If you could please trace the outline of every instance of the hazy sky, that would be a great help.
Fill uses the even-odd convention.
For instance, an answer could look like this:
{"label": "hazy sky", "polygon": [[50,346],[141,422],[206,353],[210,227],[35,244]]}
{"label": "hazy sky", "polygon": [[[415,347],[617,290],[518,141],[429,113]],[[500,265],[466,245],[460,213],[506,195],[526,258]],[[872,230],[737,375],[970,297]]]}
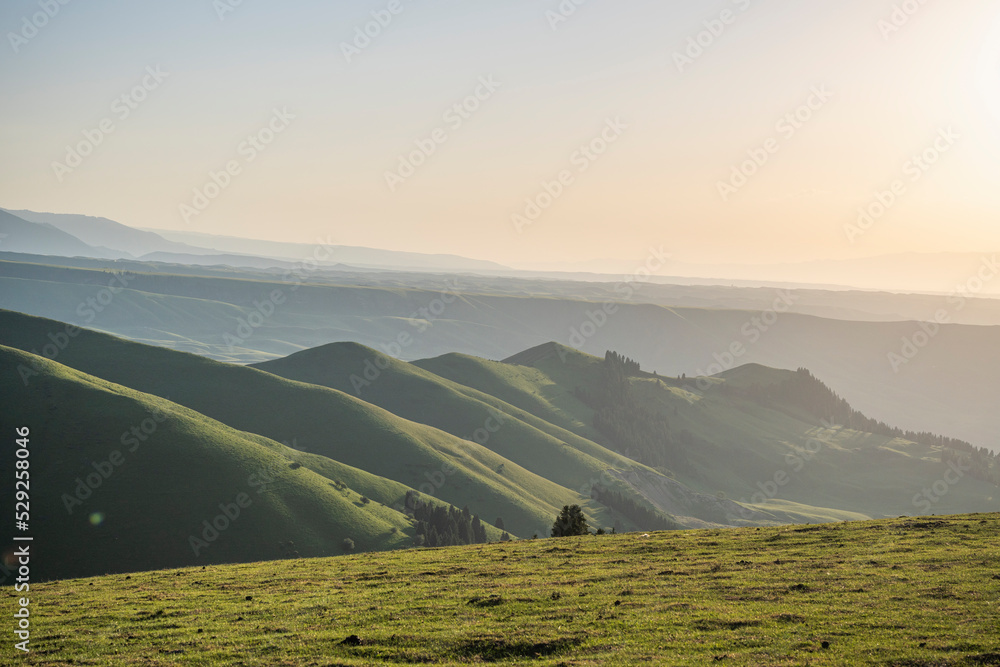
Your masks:
{"label": "hazy sky", "polygon": [[[1,6],[0,207],[106,216],[130,225],[305,242],[329,236],[338,243],[472,256],[509,263],[643,258],[649,246],[663,246],[681,260],[746,262],[863,256],[902,250],[1000,250],[1000,5],[994,0],[797,0],[574,0],[393,0],[357,1],[176,0],[150,3],[131,0],[6,0]],[[410,174],[399,166],[419,145],[435,148]],[[226,187],[216,189],[209,175],[228,165],[236,172]],[[745,183],[731,175],[754,154],[763,166],[747,163]],[[886,212],[857,227],[859,206],[877,213]],[[366,27],[377,36],[343,52]],[[207,188],[215,199],[198,201],[193,191]],[[90,155],[67,157],[67,145]],[[525,202],[548,204],[538,215]],[[568,18],[558,14],[559,6],[576,8]]]}

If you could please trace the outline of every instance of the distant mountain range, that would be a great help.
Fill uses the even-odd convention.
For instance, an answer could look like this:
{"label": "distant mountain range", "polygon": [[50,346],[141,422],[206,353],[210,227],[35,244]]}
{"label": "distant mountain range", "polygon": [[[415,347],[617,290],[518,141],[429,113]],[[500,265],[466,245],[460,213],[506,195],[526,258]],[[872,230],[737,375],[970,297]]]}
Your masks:
{"label": "distant mountain range", "polygon": [[323,263],[348,265],[365,268],[395,268],[401,270],[424,270],[474,272],[510,272],[509,267],[493,262],[446,254],[427,254],[384,250],[362,247],[336,245],[329,239],[319,239],[313,244],[268,241],[199,233],[167,230],[153,230],[163,237],[229,253],[271,257],[300,262],[313,259],[317,247],[329,247],[332,256]]}
{"label": "distant mountain range", "polygon": [[[657,280],[682,284],[731,284],[744,286],[793,285],[826,289],[859,289],[914,293],[949,294],[963,288],[970,296],[1000,296],[1000,251],[978,253],[941,252],[937,253],[899,253],[852,259],[838,259],[766,264],[705,264],[671,261],[665,266]],[[540,276],[562,274],[577,280],[601,280],[603,275],[618,273],[628,275],[636,271],[636,262],[613,260],[594,260],[590,262],[517,264],[517,268],[527,275]]]}
{"label": "distant mountain range", "polygon": [[[329,239],[318,239],[316,243],[278,242],[183,231],[133,228],[108,219],[83,215],[43,213],[25,210],[6,210],[10,214],[28,222],[49,227],[48,231],[11,227],[12,222],[0,220],[0,234],[9,234],[6,247],[0,237],[0,251],[75,257],[131,259],[202,266],[226,266],[257,269],[278,268],[314,262],[323,267],[421,272],[447,272],[553,280],[606,281],[613,277],[629,276],[637,270],[636,262],[612,260],[518,264],[514,268],[494,262],[446,254],[429,254],[337,245]],[[901,253],[864,258],[769,264],[696,264],[669,260],[653,281],[683,285],[736,285],[744,287],[793,286],[829,290],[858,289],[946,295],[964,290],[967,297],[1000,297],[1000,252],[977,253]],[[53,228],[76,239],[51,234]]]}
{"label": "distant mountain range", "polygon": [[57,228],[68,234],[73,235],[85,244],[113,249],[121,253],[123,257],[139,257],[156,252],[166,252],[200,254],[207,254],[209,250],[168,240],[156,234],[130,227],[106,218],[82,215],[66,214],[42,213],[26,210],[8,210],[7,212],[27,221]]}
{"label": "distant mountain range", "polygon": [[88,245],[76,237],[58,228],[48,224],[30,222],[0,209],[0,251],[26,253],[41,255],[81,256],[100,258],[117,258],[122,256],[120,252],[107,248],[100,248]]}
{"label": "distant mountain range", "polygon": [[314,244],[273,242],[203,234],[165,231],[159,233],[133,228],[105,218],[70,214],[41,213],[25,210],[0,210],[0,233],[8,236],[0,239],[0,251],[48,255],[118,259],[136,259],[210,266],[219,265],[254,268],[282,268],[309,263],[330,267],[340,265],[398,270],[429,271],[507,271],[507,267],[496,263],[450,255],[437,255],[343,246],[324,241]]}
{"label": "distant mountain range", "polygon": [[[190,565],[329,555],[351,550],[391,550],[420,543],[414,502],[463,509],[488,525],[486,537],[545,535],[562,505],[581,504],[593,526],[617,530],[831,521],[912,514],[996,511],[1000,506],[1000,469],[994,457],[960,442],[914,434],[914,440],[857,414],[808,374],[747,365],[707,378],[672,378],[646,372],[631,360],[611,354],[601,359],[555,343],[542,344],[500,363],[457,353],[407,364],[352,342],[327,345],[251,367],[232,365],[9,311],[0,311],[0,382],[5,399],[1,415],[5,426],[31,426],[31,475],[46,492],[32,495],[33,534],[40,550],[60,557],[39,559],[35,579],[73,577]],[[927,495],[953,469],[963,471],[960,481]],[[0,502],[13,506],[13,489],[0,486]]]}

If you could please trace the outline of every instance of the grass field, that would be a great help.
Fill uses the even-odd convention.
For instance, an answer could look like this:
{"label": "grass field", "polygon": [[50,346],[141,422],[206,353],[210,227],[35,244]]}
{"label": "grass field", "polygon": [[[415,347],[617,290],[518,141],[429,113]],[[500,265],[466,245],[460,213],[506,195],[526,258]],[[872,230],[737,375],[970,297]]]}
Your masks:
{"label": "grass field", "polygon": [[1000,514],[984,514],[835,524],[584,537],[188,569],[54,582],[32,586],[33,651],[17,662],[30,665],[314,665],[432,664],[655,665],[1000,665],[1000,548]]}

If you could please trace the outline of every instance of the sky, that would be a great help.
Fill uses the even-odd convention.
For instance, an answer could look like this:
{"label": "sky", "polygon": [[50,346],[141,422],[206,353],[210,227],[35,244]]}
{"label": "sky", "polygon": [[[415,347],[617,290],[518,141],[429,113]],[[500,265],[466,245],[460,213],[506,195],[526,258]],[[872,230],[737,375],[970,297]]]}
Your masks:
{"label": "sky", "polygon": [[338,244],[461,255],[526,267],[607,259],[640,260],[659,247],[680,261],[757,263],[864,257],[890,252],[1000,251],[1000,6],[993,0],[717,0],[702,2],[671,0],[391,0],[332,2],[313,0],[173,0],[169,4],[126,0],[7,0],[1,5],[0,207],[109,217],[132,226],[301,242],[331,239]]}

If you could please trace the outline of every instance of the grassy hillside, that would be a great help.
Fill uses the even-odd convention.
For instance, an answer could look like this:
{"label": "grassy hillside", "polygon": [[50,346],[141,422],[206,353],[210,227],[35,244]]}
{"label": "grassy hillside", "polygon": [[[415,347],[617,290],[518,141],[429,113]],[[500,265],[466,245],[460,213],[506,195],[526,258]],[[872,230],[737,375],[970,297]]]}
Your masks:
{"label": "grassy hillside", "polygon": [[[696,473],[683,478],[695,489],[724,491],[729,497],[751,501],[762,509],[781,511],[777,499],[819,508],[833,508],[877,518],[932,511],[947,514],[973,510],[1000,511],[1000,487],[963,474],[956,478],[942,458],[941,447],[853,430],[829,421],[825,424],[797,409],[786,410],[725,392],[728,385],[762,387],[791,376],[792,372],[749,366],[702,391],[693,383],[682,383],[681,387],[667,386],[649,378],[633,380],[636,397],[652,409],[671,415],[672,428],[691,435],[704,446],[688,450]],[[938,484],[929,507],[926,498],[913,499]],[[826,513],[830,519],[849,518]]]}
{"label": "grassy hillside", "polygon": [[[488,394],[438,376],[417,366],[388,357],[372,349],[353,343],[337,343],[301,352],[285,358],[257,364],[253,367],[290,379],[328,387],[350,393],[403,417],[479,443],[503,457],[540,476],[587,495],[591,485],[598,483],[609,468],[621,471],[637,469],[655,477],[658,473],[596,443]],[[646,502],[626,484],[617,484],[617,488],[641,503]]]}
{"label": "grassy hillside", "polygon": [[295,665],[452,664],[625,665],[645,664],[974,666],[1000,664],[995,604],[1000,591],[1000,515],[989,514],[811,526],[660,533],[528,541],[514,543],[164,571],[33,585],[34,652],[18,660],[23,664],[189,664]]}
{"label": "grassy hillside", "polygon": [[[38,558],[32,561],[33,580],[200,564],[276,559],[296,553],[306,556],[341,554],[343,540],[350,537],[361,551],[400,548],[412,544],[413,528],[405,515],[377,502],[362,504],[356,485],[386,503],[400,502],[407,491],[403,486],[375,488],[370,475],[359,471],[331,470],[347,487],[335,488],[329,479],[293,461],[298,454],[278,443],[234,429],[167,400],[129,389],[9,347],[0,346],[0,379],[4,401],[2,418],[5,434],[12,440],[16,427],[30,427],[31,530]],[[13,508],[13,485],[0,488],[0,504]],[[25,387],[18,376],[20,367],[32,368],[36,374]],[[217,530],[206,534],[205,520]]]}
{"label": "grassy hillside", "polygon": [[[533,348],[503,363],[463,360],[457,365],[432,361],[457,378],[451,381],[414,365],[393,361],[359,345],[329,345],[264,367],[317,384],[290,381],[273,374],[83,331],[58,354],[59,361],[84,372],[171,400],[242,431],[252,432],[421,491],[462,508],[466,505],[489,522],[499,516],[516,536],[546,535],[553,517],[564,504],[582,504],[600,526],[636,526],[620,506],[615,511],[589,497],[593,484],[618,490],[640,506],[672,516],[685,526],[757,524],[873,518],[920,512],[992,511],[1000,507],[997,487],[966,475],[954,480],[939,448],[820,424],[818,418],[768,405],[722,389],[771,385],[790,373],[753,365],[702,381],[670,379],[642,372],[629,380],[633,403],[668,425],[651,445],[676,455],[664,460],[646,457],[630,442],[594,435],[595,411],[581,400],[576,390],[595,391],[602,384],[603,360],[554,344]],[[13,313],[0,313],[0,343],[35,351],[64,325]],[[370,377],[358,386],[363,400],[331,387],[355,390],[355,381]],[[604,447],[609,445],[648,465],[635,464]],[[504,400],[480,390],[496,389]]]}
{"label": "grassy hillside", "polygon": [[599,359],[555,343],[548,343],[500,362],[486,360],[468,355],[452,353],[431,359],[417,360],[413,364],[460,384],[497,397],[538,417],[592,440],[600,440],[601,436],[592,428],[592,413],[583,404],[554,377],[532,364],[544,358],[546,350],[563,360],[574,360],[576,365],[599,363]]}
{"label": "grassy hillside", "polygon": [[[83,329],[57,354],[59,363],[131,388],[166,398],[240,430],[255,433],[398,482],[460,507],[467,506],[486,519],[502,517],[508,530],[519,535],[544,534],[562,505],[578,503],[587,506],[600,521],[609,520],[602,508],[580,494],[533,473],[475,443],[458,438],[431,427],[406,420],[380,408],[333,389],[291,381],[255,369],[222,363],[186,353],[144,345]],[[65,324],[4,311],[0,313],[0,344],[27,350],[42,348],[49,340],[48,333],[64,331]]]}
{"label": "grassy hillside", "polygon": [[[633,398],[643,408],[668,420],[672,440],[679,442],[689,465],[676,470],[676,477],[691,489],[713,496],[719,494],[754,506],[778,521],[824,521],[894,516],[928,510],[927,501],[936,513],[1000,510],[1000,488],[966,475],[956,481],[941,459],[941,448],[857,431],[834,424],[824,425],[821,420],[794,409],[781,409],[724,390],[728,385],[737,389],[768,387],[793,377],[793,372],[749,364],[711,378],[681,380],[642,373],[630,379]],[[602,360],[553,343],[527,350],[500,363],[479,361],[454,354],[414,364],[484,391],[493,391],[511,403],[591,438],[594,412],[575,395],[576,388],[595,388],[600,384]],[[630,479],[633,486],[659,507],[668,507],[671,499],[654,479],[638,471]],[[921,495],[938,483],[930,499]]]}

